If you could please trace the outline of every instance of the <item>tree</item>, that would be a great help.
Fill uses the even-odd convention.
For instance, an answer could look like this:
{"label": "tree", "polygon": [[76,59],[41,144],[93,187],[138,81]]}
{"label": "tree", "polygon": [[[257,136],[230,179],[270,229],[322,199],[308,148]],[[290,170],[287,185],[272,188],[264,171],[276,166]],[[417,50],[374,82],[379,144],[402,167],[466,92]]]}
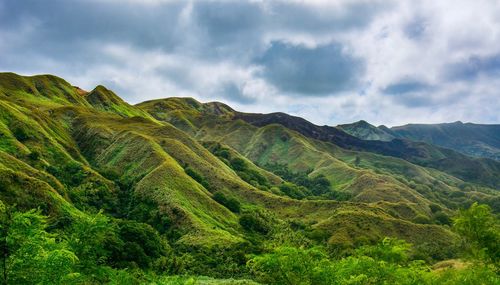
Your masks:
{"label": "tree", "polygon": [[100,265],[104,265],[108,259],[111,253],[109,244],[119,242],[119,240],[116,235],[116,225],[110,223],[109,219],[101,213],[91,216],[86,215],[77,218],[73,223],[69,231],[68,243],[81,261],[79,265],[82,270],[90,270]]}
{"label": "tree", "polygon": [[464,245],[467,252],[478,258],[485,258],[496,262],[500,262],[500,227],[497,219],[493,215],[489,206],[485,205],[480,205],[476,202],[471,205],[469,209],[460,211],[453,221],[453,229],[462,236],[464,240]]}
{"label": "tree", "polygon": [[266,222],[256,213],[245,213],[240,217],[239,222],[242,227],[246,230],[248,231],[255,232],[263,234],[267,234],[270,230],[270,229]]}
{"label": "tree", "polygon": [[231,167],[236,171],[244,171],[247,167],[246,161],[241,158],[235,158],[231,160]]}
{"label": "tree", "polygon": [[78,258],[70,249],[66,242],[57,242],[57,236],[49,233],[45,230],[47,226],[47,217],[42,215],[39,210],[33,210],[26,212],[17,212],[5,207],[0,201],[1,231],[1,237],[3,250],[2,263],[2,278],[3,284],[66,284],[80,275],[75,272],[75,266],[78,262]]}
{"label": "tree", "polygon": [[239,213],[241,209],[241,205],[239,201],[235,198],[233,197],[227,197],[221,192],[217,192],[213,194],[213,199],[230,210],[231,211],[235,213]]}
{"label": "tree", "polygon": [[322,279],[328,275],[331,282],[334,275],[324,252],[317,248],[305,249],[290,247],[278,247],[271,253],[256,257],[250,260],[247,264],[251,271],[256,277],[258,281],[267,284],[327,284],[329,283],[317,279]]}
{"label": "tree", "polygon": [[355,166],[359,166],[361,162],[361,159],[358,155],[357,157],[356,155],[355,160],[354,162]]}

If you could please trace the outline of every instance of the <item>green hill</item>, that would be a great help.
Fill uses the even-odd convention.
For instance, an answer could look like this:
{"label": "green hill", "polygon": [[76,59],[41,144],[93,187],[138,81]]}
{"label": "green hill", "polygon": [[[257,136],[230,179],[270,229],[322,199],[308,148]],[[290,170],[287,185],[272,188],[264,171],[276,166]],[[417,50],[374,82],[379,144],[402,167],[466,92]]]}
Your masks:
{"label": "green hill", "polygon": [[489,125],[455,122],[456,123],[434,124],[412,124],[390,128],[392,134],[397,137],[426,142],[458,151],[471,156],[480,157],[484,157],[494,159],[500,161],[500,125]]}
{"label": "green hill", "polygon": [[[467,207],[476,201],[490,205],[497,213],[500,209],[498,189],[493,178],[499,174],[496,162],[486,162],[478,167],[478,172],[489,168],[492,172],[468,179],[463,167],[452,163],[460,158],[460,164],[471,164],[470,158],[427,146],[412,144],[396,149],[393,144],[370,145],[337,129],[323,129],[319,135],[312,135],[318,128],[302,119],[296,124],[288,120],[289,116],[281,113],[270,117],[239,113],[223,103],[202,103],[190,98],[172,98],[150,101],[131,106],[105,87],[99,86],[87,93],[57,77],[49,75],[26,77],[10,73],[0,73],[0,201],[9,209],[22,212],[38,208],[42,214],[48,216],[47,229],[52,235],[59,235],[77,255],[84,284],[108,282],[110,277],[130,269],[177,274],[208,275],[215,278],[247,278],[252,276],[246,264],[251,257],[281,246],[321,246],[347,254],[359,245],[372,245],[386,237],[405,239],[418,247],[427,258],[437,260],[454,257],[458,236],[449,229],[449,218],[460,208]],[[425,154],[401,156],[386,153],[402,153],[407,150],[427,150]],[[94,275],[100,265],[115,273]],[[89,246],[78,246],[85,240],[101,249],[88,251]]]}
{"label": "green hill", "polygon": [[467,123],[458,122],[438,124],[411,124],[389,128],[382,126],[376,127],[364,121],[361,121],[350,124],[336,126],[349,134],[363,140],[367,140],[390,141],[396,138],[411,140],[417,142],[423,142],[450,149],[470,156],[482,158],[488,158],[499,161],[500,159],[500,125],[490,125]]}
{"label": "green hill", "polygon": [[346,124],[336,126],[339,128],[351,135],[364,140],[373,140],[386,141],[390,141],[395,138],[391,133],[383,130],[372,125],[365,121],[362,120],[351,124]]}

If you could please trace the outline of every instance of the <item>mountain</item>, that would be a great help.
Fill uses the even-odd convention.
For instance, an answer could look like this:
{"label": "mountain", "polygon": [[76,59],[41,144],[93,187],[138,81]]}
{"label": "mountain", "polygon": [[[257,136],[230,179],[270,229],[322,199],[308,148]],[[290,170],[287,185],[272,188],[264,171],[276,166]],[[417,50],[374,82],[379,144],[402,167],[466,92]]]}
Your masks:
{"label": "mountain", "polygon": [[98,86],[89,93],[53,75],[22,76],[12,73],[0,73],[0,210],[28,211],[35,208],[46,217],[47,230],[75,252],[87,284],[108,282],[109,276],[94,276],[103,270],[121,270],[109,275],[118,276],[129,268],[177,274],[208,275],[212,277],[252,277],[246,264],[253,255],[268,253],[270,249],[286,245],[300,247],[322,246],[340,254],[350,254],[357,246],[374,244],[386,237],[403,239],[414,244],[422,258],[435,261],[457,256],[458,235],[450,230],[450,217],[460,209],[477,202],[490,205],[495,213],[499,212],[499,161],[473,158],[425,143],[397,138],[389,142],[361,140],[337,128],[315,125],[303,119],[282,113],[264,114],[241,113],[220,102],[201,103],[191,98],[168,98],[131,105],[103,86]]}
{"label": "mountain", "polygon": [[487,158],[500,161],[500,125],[490,125],[467,123],[458,122],[438,124],[411,124],[389,128],[382,126],[376,127],[364,121],[360,121],[350,124],[338,125],[337,127],[349,134],[363,140],[367,140],[390,141],[395,138],[411,140],[417,142],[423,142],[437,146],[450,149],[472,157]]}
{"label": "mountain", "polygon": [[364,140],[369,140],[390,141],[396,138],[391,133],[384,130],[376,127],[363,120],[350,124],[337,125],[337,128],[339,128],[351,135]]}
{"label": "mountain", "polygon": [[400,138],[405,138],[417,141],[421,141],[455,150],[468,155],[476,157],[486,157],[500,161],[500,125],[490,125],[455,122],[454,123],[436,124],[410,124],[402,126],[392,127],[390,130],[393,135]]}

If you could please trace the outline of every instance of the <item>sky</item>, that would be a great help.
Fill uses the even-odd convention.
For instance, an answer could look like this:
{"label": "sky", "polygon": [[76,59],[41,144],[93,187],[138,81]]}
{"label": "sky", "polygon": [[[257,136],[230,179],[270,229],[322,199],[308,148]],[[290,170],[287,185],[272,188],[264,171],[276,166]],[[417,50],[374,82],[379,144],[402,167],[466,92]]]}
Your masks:
{"label": "sky", "polygon": [[83,89],[90,90],[99,84],[105,85],[130,103],[168,97],[193,97],[203,102],[221,101],[240,111],[265,113],[280,111],[303,117],[319,125],[334,125],[364,120],[376,125],[383,124],[390,126],[412,123],[468,122],[483,123],[500,123],[500,0],[423,0],[419,1],[391,0],[327,0],[208,1],[132,0],[0,0],[0,71],[10,71],[25,75],[40,74],[54,74]]}

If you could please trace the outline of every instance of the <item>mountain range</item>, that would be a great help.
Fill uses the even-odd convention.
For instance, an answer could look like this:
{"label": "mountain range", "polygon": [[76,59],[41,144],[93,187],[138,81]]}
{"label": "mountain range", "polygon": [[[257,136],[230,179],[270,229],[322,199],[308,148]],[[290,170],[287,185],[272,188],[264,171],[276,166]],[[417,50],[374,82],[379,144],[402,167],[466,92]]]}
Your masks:
{"label": "mountain range", "polygon": [[371,125],[365,121],[360,121],[350,124],[338,125],[337,127],[350,134],[364,140],[369,140],[390,141],[396,138],[407,139],[415,141],[419,141],[454,150],[473,157],[482,157],[500,161],[500,125],[491,125],[456,122],[452,123],[434,124],[411,124],[389,128],[383,125],[378,127]]}
{"label": "mountain range", "polygon": [[[432,125],[409,125],[391,128],[373,126],[364,121],[340,126],[317,126],[302,118],[282,113],[261,114],[240,112],[221,102],[202,103],[192,98],[173,97],[148,101],[135,105],[129,104],[103,85],[87,92],[53,75],[22,76],[12,73],[0,73],[0,198],[4,203],[26,210],[38,208],[52,220],[70,220],[100,212],[112,219],[132,221],[148,225],[181,254],[200,252],[215,246],[230,248],[257,241],[287,239],[300,234],[313,242],[329,247],[346,248],[377,241],[387,236],[406,239],[437,260],[446,259],[459,238],[449,229],[451,215],[476,202],[489,205],[495,214],[500,211],[500,125],[481,125],[456,123]],[[64,223],[54,223],[52,227],[65,230]]]}

